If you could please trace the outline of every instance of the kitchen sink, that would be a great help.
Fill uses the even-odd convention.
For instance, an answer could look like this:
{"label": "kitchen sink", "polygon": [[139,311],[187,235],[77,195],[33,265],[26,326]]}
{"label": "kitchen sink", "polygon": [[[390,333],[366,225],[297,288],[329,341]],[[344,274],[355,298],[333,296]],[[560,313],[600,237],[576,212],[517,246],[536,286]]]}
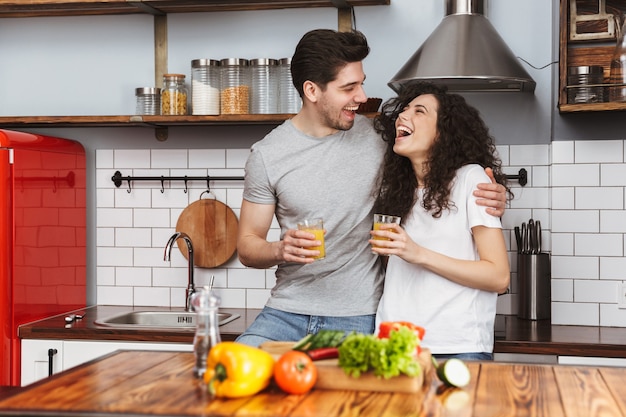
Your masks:
{"label": "kitchen sink", "polygon": [[[166,329],[194,329],[196,326],[196,313],[184,311],[132,311],[111,316],[100,320],[96,320],[94,324],[105,326],[119,328],[133,328]],[[240,315],[223,312],[218,312],[218,322],[220,326],[230,322],[240,317]]]}

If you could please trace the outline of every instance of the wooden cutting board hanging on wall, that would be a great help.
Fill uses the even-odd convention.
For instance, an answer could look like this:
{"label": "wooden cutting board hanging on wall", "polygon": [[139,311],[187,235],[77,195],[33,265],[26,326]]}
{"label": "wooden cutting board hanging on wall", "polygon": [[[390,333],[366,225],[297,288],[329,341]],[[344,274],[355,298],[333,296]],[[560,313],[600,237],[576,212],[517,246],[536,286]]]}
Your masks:
{"label": "wooden cutting board hanging on wall", "polygon": [[[238,220],[232,209],[225,204],[213,198],[207,198],[203,199],[201,195],[199,200],[192,203],[184,209],[177,220],[176,231],[186,233],[192,241],[194,252],[194,262],[197,267],[208,268],[213,268],[221,265],[228,261],[235,253],[238,228]],[[180,251],[187,258],[187,246],[183,240],[179,239],[177,243]]]}

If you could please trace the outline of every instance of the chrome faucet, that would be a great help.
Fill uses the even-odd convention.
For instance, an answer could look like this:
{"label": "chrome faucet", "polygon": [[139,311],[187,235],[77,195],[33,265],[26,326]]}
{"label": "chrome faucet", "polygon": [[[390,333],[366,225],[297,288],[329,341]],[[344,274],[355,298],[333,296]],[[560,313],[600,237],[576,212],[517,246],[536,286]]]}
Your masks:
{"label": "chrome faucet", "polygon": [[172,248],[177,240],[182,238],[186,242],[188,253],[188,285],[186,291],[185,309],[190,312],[194,310],[191,304],[191,296],[195,293],[194,274],[194,270],[193,247],[191,239],[188,235],[182,232],[177,232],[171,236],[167,243],[165,249],[164,258],[165,262],[170,260],[171,252]]}

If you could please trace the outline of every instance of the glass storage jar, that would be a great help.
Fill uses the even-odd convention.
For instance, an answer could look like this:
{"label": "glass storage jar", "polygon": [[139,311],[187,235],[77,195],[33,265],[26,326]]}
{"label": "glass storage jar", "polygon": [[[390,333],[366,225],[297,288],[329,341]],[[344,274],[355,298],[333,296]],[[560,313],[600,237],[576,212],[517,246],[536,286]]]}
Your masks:
{"label": "glass storage jar", "polygon": [[622,23],[619,29],[616,46],[612,56],[610,68],[609,87],[609,100],[613,102],[626,102],[626,20],[626,16],[622,15],[621,17]]}
{"label": "glass storage jar", "polygon": [[210,59],[196,59],[191,62],[191,76],[192,80],[191,87],[191,109],[193,115],[220,115],[220,84],[219,61]]}
{"label": "glass storage jar", "polygon": [[302,102],[298,92],[294,86],[291,73],[291,58],[283,58],[279,60],[279,113],[284,114],[294,114],[298,112],[302,106]]}
{"label": "glass storage jar", "polygon": [[602,86],[604,79],[604,68],[601,66],[569,66],[568,71],[567,83],[568,85],[568,103],[575,104],[584,103],[604,102],[604,87]]}
{"label": "glass storage jar", "polygon": [[276,59],[261,58],[250,60],[251,85],[250,109],[252,114],[278,114],[278,62]]}
{"label": "glass storage jar", "polygon": [[184,83],[185,81],[185,74],[163,74],[163,87],[161,93],[161,115],[187,115],[187,90]]}
{"label": "glass storage jar", "polygon": [[153,87],[143,87],[141,88],[136,88],[135,92],[136,98],[136,109],[135,114],[140,115],[160,115],[160,101],[161,89]]}
{"label": "glass storage jar", "polygon": [[250,90],[250,82],[249,61],[245,59],[235,58],[228,58],[220,61],[221,86],[220,97],[220,110],[221,114],[249,114]]}

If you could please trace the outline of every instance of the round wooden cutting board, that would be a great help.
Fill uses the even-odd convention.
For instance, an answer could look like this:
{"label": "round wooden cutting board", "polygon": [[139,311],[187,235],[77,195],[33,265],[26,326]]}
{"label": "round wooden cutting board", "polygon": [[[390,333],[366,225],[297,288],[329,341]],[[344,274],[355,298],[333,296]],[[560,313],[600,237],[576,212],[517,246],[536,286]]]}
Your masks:
{"label": "round wooden cutting board", "polygon": [[[177,221],[176,231],[186,233],[192,241],[194,252],[194,262],[197,267],[212,268],[222,265],[232,257],[236,249],[236,243],[238,228],[238,220],[232,209],[223,203],[214,199],[201,199],[192,203],[184,209]],[[180,251],[187,259],[188,255],[187,246],[183,240],[179,239],[177,243]]]}

